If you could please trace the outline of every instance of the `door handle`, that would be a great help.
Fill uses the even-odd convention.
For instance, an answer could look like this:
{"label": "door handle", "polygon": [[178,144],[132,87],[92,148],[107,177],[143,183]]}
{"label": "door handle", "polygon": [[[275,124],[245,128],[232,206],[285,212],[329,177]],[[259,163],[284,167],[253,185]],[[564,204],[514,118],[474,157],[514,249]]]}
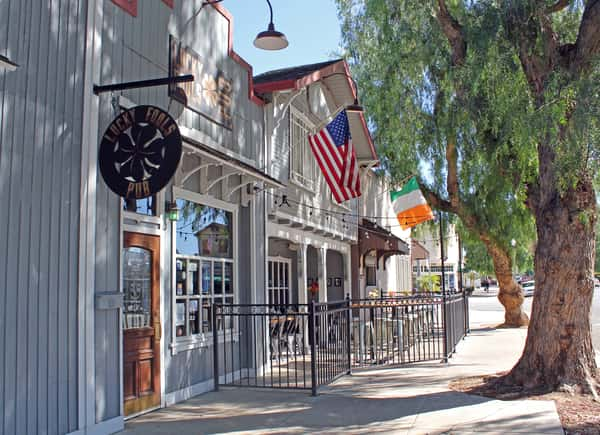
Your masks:
{"label": "door handle", "polygon": [[154,330],[155,340],[161,341],[161,335],[162,337],[161,323],[160,321],[155,321],[154,324]]}

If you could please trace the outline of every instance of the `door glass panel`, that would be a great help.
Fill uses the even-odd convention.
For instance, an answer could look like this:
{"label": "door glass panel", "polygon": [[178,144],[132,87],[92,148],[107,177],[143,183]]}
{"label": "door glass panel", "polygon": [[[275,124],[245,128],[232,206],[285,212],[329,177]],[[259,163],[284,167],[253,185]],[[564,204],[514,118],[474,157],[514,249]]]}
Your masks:
{"label": "door glass panel", "polygon": [[226,294],[234,293],[233,292],[232,280],[233,270],[233,264],[231,263],[225,263],[224,265],[225,269],[224,274],[224,290]]}
{"label": "door glass panel", "polygon": [[210,294],[211,286],[212,275],[211,270],[211,262],[203,261],[202,264],[202,292],[205,296],[206,295]]}
{"label": "door glass panel", "polygon": [[214,294],[222,294],[223,292],[223,263],[219,262],[215,262],[214,265],[214,285],[213,283],[214,289]]}
{"label": "door glass panel", "polygon": [[200,333],[200,320],[199,303],[199,299],[190,299],[189,304],[189,328],[188,330],[190,334],[196,334]]}
{"label": "door glass panel", "polygon": [[123,250],[123,273],[124,295],[123,318],[123,328],[128,329],[146,327],[151,326],[151,290],[152,274],[151,270],[152,254],[150,251],[139,247],[128,247]]}

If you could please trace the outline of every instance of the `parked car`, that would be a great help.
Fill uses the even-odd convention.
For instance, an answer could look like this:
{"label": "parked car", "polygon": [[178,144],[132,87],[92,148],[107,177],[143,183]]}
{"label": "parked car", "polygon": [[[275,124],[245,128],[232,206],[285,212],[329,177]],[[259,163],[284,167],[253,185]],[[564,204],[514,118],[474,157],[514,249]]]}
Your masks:
{"label": "parked car", "polygon": [[596,289],[600,289],[600,279],[596,278],[594,278],[594,288]]}
{"label": "parked car", "polygon": [[535,282],[533,281],[528,281],[520,283],[523,290],[525,298],[526,297],[535,295],[534,294],[535,286]]}

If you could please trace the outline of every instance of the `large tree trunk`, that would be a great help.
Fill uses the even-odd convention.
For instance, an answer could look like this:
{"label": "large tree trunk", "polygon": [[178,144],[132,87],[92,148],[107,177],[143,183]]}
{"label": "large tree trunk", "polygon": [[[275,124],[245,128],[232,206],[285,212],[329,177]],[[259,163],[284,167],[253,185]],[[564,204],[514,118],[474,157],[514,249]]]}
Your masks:
{"label": "large tree trunk", "polygon": [[[484,244],[493,262],[495,274],[498,280],[499,288],[498,298],[505,310],[505,318],[504,327],[520,327],[528,325],[529,320],[522,308],[524,299],[522,289],[515,281],[512,274],[512,262],[507,252],[496,242],[487,228],[483,226],[476,216],[468,212],[458,197],[458,188],[451,189],[447,187],[450,192],[457,192],[453,196],[454,201],[446,201],[430,190],[422,188],[428,203],[436,209],[456,214],[470,232],[477,235]],[[456,172],[456,159],[448,159],[451,152],[446,151],[446,155],[449,163],[449,180]],[[454,183],[447,182],[449,187]]]}
{"label": "large tree trunk", "polygon": [[514,280],[512,272],[512,262],[507,252],[506,252],[490,240],[482,237],[482,240],[486,246],[487,250],[491,257],[493,262],[495,274],[498,281],[499,289],[498,299],[505,309],[505,320],[502,326],[507,327],[519,327],[528,325],[529,321],[527,314],[523,311],[522,306],[524,299],[523,292],[521,286]]}
{"label": "large tree trunk", "polygon": [[504,381],[508,384],[515,384],[530,388],[556,389],[564,385],[577,385],[588,391],[594,391],[596,371],[595,357],[591,339],[590,310],[593,295],[594,227],[596,216],[595,196],[590,178],[581,178],[576,188],[569,190],[561,197],[556,190],[551,168],[553,156],[548,148],[541,146],[539,153],[541,171],[539,194],[535,202],[538,241],[535,256],[535,278],[536,286],[531,319],[524,351],[520,359]]}

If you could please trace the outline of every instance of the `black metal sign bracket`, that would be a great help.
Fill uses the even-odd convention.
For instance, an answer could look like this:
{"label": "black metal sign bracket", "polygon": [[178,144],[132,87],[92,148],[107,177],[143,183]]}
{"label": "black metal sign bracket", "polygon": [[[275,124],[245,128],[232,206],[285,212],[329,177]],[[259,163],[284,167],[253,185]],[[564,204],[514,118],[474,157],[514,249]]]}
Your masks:
{"label": "black metal sign bracket", "polygon": [[194,81],[194,76],[190,74],[186,75],[146,80],[127,82],[105,85],[93,85],[93,93],[96,95],[106,92],[117,91],[140,88],[150,87],[173,84],[175,83],[192,82]]}

